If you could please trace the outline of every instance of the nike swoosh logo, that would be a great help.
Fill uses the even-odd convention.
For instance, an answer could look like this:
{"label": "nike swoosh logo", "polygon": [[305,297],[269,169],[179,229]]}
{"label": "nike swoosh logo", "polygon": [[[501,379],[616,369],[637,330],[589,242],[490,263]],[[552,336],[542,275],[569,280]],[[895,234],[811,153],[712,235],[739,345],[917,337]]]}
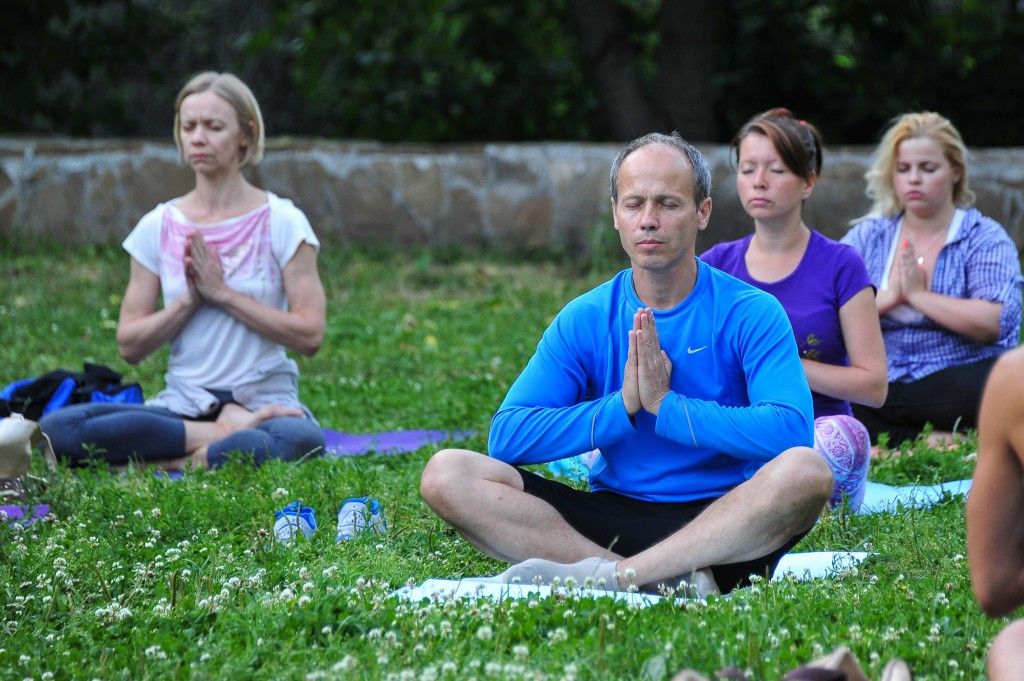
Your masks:
{"label": "nike swoosh logo", "polygon": [[699,347],[697,348],[689,347],[688,346],[687,353],[692,355],[705,349],[709,346],[706,345],[704,346]]}

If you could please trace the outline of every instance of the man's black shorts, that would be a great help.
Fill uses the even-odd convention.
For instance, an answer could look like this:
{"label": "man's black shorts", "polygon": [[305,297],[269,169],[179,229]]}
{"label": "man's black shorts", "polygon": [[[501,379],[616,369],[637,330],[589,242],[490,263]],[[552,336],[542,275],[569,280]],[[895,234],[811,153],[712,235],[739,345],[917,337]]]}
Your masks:
{"label": "man's black shorts", "polygon": [[[570,526],[592,541],[622,556],[632,556],[661,541],[690,522],[715,500],[715,498],[681,503],[659,503],[643,501],[609,492],[593,492],[578,490],[518,468],[526,492],[545,501],[554,507]],[[749,574],[770,577],[782,556],[803,538],[805,532],[793,538],[771,554],[758,559],[731,564],[710,566],[721,593],[726,593],[739,586],[749,585]]]}

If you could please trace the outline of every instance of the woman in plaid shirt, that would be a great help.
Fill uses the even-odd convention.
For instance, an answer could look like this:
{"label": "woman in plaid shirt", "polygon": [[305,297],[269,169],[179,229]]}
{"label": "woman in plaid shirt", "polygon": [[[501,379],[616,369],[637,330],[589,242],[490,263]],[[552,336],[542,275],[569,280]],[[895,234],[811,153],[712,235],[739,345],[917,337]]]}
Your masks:
{"label": "woman in plaid shirt", "polygon": [[899,115],[882,138],[867,176],[867,193],[875,202],[870,212],[842,240],[860,252],[878,292],[876,301],[887,352],[889,388],[886,401],[879,409],[854,404],[854,415],[866,425],[874,442],[880,433],[888,433],[890,446],[916,437],[929,422],[934,429],[933,440],[947,438],[958,429],[974,427],[985,378],[998,356],[1018,344],[1021,324],[1021,272],[1016,247],[1002,226],[970,206],[975,198],[968,184],[967,149],[952,122],[933,112]]}

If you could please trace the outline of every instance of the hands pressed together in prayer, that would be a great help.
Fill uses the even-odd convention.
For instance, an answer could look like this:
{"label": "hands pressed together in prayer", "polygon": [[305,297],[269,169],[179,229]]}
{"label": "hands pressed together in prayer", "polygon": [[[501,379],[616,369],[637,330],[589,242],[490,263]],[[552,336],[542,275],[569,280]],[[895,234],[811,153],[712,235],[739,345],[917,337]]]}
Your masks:
{"label": "hands pressed together in prayer", "polygon": [[207,245],[201,233],[197,230],[189,236],[186,244],[184,256],[184,269],[191,299],[197,304],[204,302],[212,304],[218,304],[229,290],[224,280],[223,270],[217,253]]}
{"label": "hands pressed together in prayer", "polygon": [[642,409],[652,414],[657,415],[663,400],[669,391],[672,363],[660,345],[653,313],[650,308],[640,308],[634,315],[633,328],[629,333],[629,344],[621,394],[628,414],[631,418]]}
{"label": "hands pressed together in prayer", "polygon": [[895,294],[897,304],[905,304],[912,305],[911,298],[917,293],[928,290],[928,281],[927,272],[924,266],[924,257],[917,254],[912,243],[908,240],[904,240],[898,248],[890,276],[889,289]]}

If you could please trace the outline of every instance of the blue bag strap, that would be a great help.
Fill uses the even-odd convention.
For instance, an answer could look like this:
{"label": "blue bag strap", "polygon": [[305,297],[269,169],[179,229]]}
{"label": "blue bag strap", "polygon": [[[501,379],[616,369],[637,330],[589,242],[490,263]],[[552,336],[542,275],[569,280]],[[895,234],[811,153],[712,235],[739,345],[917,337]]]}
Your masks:
{"label": "blue bag strap", "polygon": [[42,414],[47,414],[66,406],[71,403],[72,396],[77,384],[76,380],[73,376],[64,379],[58,386],[53,395],[42,410]]}

